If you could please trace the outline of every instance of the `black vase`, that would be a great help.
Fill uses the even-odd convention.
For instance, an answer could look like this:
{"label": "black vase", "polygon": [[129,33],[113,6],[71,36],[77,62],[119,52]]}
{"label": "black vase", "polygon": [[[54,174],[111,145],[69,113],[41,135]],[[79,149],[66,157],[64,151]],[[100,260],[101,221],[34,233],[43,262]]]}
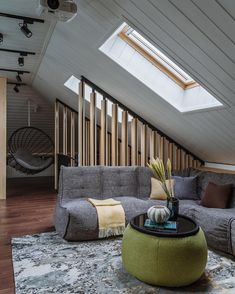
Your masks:
{"label": "black vase", "polygon": [[179,201],[178,199],[174,197],[171,197],[167,199],[167,206],[170,211],[171,211],[171,215],[169,219],[171,221],[176,221],[179,213]]}

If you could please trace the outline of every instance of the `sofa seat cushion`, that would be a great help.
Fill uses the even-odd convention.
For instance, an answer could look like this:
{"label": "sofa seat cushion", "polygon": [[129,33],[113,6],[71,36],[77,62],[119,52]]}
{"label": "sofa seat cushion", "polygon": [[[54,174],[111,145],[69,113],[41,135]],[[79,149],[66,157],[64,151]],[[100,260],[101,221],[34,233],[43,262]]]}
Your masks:
{"label": "sofa seat cushion", "polygon": [[235,208],[227,209],[226,210],[211,208],[206,208],[202,206],[197,202],[192,202],[190,203],[184,203],[179,207],[181,207],[180,212],[190,217],[202,228],[205,233],[208,244],[210,247],[226,252],[232,253],[231,225],[235,217]]}
{"label": "sofa seat cushion", "polygon": [[[93,205],[84,198],[77,199],[71,200],[63,205],[67,212],[69,216],[68,221],[66,225],[66,230],[64,238],[68,240],[85,240],[98,239],[98,223],[96,209]],[[123,196],[119,197],[113,197],[114,200],[120,201],[122,205],[125,212],[126,224],[134,217],[139,214],[147,212],[148,208],[154,205],[158,204],[165,203],[165,201],[158,201],[147,199],[145,200],[136,198],[134,197]]]}

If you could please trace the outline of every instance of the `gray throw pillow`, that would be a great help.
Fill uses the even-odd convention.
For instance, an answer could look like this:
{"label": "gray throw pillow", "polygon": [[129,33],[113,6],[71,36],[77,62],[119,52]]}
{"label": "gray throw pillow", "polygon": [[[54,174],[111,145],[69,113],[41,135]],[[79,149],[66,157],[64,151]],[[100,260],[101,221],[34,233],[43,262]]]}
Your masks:
{"label": "gray throw pillow", "polygon": [[175,176],[171,177],[174,179],[174,196],[179,199],[186,199],[195,200],[199,200],[200,198],[198,195],[197,190],[198,178],[197,176],[191,177],[184,177]]}

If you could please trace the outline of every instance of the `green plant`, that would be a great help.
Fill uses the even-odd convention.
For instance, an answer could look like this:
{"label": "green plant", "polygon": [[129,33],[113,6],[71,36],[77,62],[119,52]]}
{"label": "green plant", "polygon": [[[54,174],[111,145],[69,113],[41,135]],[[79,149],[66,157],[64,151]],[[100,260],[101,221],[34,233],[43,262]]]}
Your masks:
{"label": "green plant", "polygon": [[[156,159],[153,158],[148,165],[148,166],[152,171],[154,175],[160,182],[162,186],[162,187],[166,194],[168,199],[171,199],[169,198],[173,197],[172,183],[172,172],[171,174],[172,168],[170,159],[167,160],[167,164],[166,169],[162,160],[158,158]],[[169,185],[167,185],[167,180],[169,181]]]}

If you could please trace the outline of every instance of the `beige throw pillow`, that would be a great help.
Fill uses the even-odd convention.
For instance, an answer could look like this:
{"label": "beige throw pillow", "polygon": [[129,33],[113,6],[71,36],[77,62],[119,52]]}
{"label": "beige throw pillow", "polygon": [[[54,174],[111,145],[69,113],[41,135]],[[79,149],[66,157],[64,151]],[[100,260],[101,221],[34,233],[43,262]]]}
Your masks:
{"label": "beige throw pillow", "polygon": [[[162,200],[166,200],[167,198],[167,196],[165,192],[162,187],[161,182],[155,178],[151,178],[151,190],[150,199]],[[171,180],[171,184],[173,193],[174,196],[174,180]],[[166,184],[169,190],[170,185],[170,181],[168,180],[167,179]]]}

